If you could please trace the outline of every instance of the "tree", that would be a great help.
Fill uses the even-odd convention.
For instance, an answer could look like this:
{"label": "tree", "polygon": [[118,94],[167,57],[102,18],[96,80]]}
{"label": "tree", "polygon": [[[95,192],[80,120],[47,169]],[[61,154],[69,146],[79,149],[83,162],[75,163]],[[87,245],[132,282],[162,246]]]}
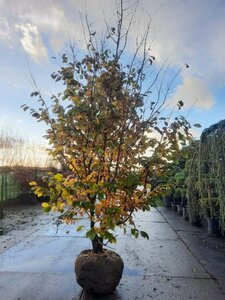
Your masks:
{"label": "tree", "polygon": [[187,204],[189,216],[189,220],[193,225],[197,225],[197,226],[201,225],[202,220],[203,216],[202,211],[200,198],[199,183],[199,142],[197,139],[194,143],[193,141],[189,159],[186,163],[185,167],[188,173],[188,175],[185,182],[187,187],[187,194],[186,192],[187,200]]}
{"label": "tree", "polygon": [[[38,196],[49,196],[51,202],[43,204],[45,211],[53,210],[61,212],[66,223],[74,223],[82,216],[86,214],[90,220],[90,229],[86,231],[86,236],[91,239],[94,252],[102,252],[103,240],[112,243],[117,242],[114,230],[116,226],[125,227],[127,223],[132,224],[131,235],[148,237],[144,231],[138,231],[133,221],[133,213],[138,210],[148,210],[155,197],[162,195],[167,187],[166,184],[154,184],[155,178],[161,174],[166,163],[179,148],[179,141],[183,141],[190,136],[188,131],[191,125],[181,116],[174,119],[164,113],[164,105],[171,85],[175,77],[171,81],[169,85],[163,90],[166,70],[162,67],[150,84],[145,79],[148,71],[155,59],[149,50],[148,45],[149,23],[143,36],[137,38],[136,50],[131,58],[126,49],[135,11],[132,12],[130,19],[126,19],[128,26],[124,28],[124,20],[129,11],[121,0],[117,8],[117,22],[115,27],[111,27],[106,23],[107,34],[104,40],[100,43],[87,20],[86,24],[88,32],[87,51],[83,57],[77,57],[72,46],[70,54],[62,54],[62,67],[56,72],[51,75],[56,82],[61,81],[65,86],[64,92],[51,97],[52,104],[49,108],[38,89],[30,95],[38,97],[40,107],[36,110],[26,105],[22,105],[24,110],[29,109],[32,116],[48,125],[45,137],[50,142],[50,154],[64,163],[71,171],[69,175],[53,174],[44,179],[48,186],[46,189],[32,182],[33,189]],[[156,83],[158,88],[157,98],[151,101],[151,92]],[[183,106],[182,100],[178,102],[178,107]],[[129,57],[131,62],[126,62]],[[81,226],[76,229],[81,231]]]}

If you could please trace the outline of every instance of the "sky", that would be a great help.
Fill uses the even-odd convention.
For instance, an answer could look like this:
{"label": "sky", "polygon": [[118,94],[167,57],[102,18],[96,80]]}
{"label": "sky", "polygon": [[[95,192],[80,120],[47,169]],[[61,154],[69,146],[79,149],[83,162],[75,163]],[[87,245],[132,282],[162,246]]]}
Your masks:
{"label": "sky", "polygon": [[[47,99],[53,94],[60,89],[53,81],[49,75],[60,67],[60,57],[71,41],[82,53],[84,46],[83,33],[81,23],[81,19],[86,13],[92,25],[101,36],[106,21],[113,24],[114,16],[115,0],[6,0],[0,0],[0,129],[7,127],[15,133],[24,138],[40,140],[46,129],[44,125],[35,121],[29,114],[21,110],[20,106],[25,103],[35,107],[35,99],[29,96],[34,90],[30,75],[32,74],[39,88]],[[156,71],[168,58],[170,62],[169,75],[182,67],[177,79],[171,88],[168,100],[168,105],[175,105],[181,99],[184,103],[183,113],[191,123],[198,123],[202,124],[202,129],[193,129],[193,133],[197,138],[203,129],[225,118],[225,6],[225,0],[140,0],[136,13],[133,30],[131,37],[138,33],[134,29],[144,30],[149,19],[151,19],[149,41],[152,53],[156,59],[154,63]],[[131,38],[127,49],[132,52],[135,46],[135,40]],[[128,0],[125,4],[130,5],[134,1]],[[185,68],[185,64],[189,64],[189,68]]]}

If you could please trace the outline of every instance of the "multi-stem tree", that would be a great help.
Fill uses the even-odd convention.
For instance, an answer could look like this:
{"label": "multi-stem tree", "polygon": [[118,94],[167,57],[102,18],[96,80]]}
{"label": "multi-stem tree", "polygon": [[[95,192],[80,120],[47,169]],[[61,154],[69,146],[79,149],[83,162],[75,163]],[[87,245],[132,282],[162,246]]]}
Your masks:
{"label": "multi-stem tree", "polygon": [[[163,66],[154,78],[147,80],[148,68],[151,69],[155,58],[151,55],[148,45],[149,23],[142,37],[137,38],[136,49],[131,57],[127,47],[135,10],[131,16],[130,20],[126,19],[127,29],[123,21],[129,13],[122,0],[116,10],[117,20],[115,27],[106,26],[107,33],[105,39],[99,45],[97,35],[87,21],[88,34],[86,55],[81,58],[75,55],[75,51],[71,51],[71,55],[66,54],[62,55],[63,65],[57,72],[52,74],[52,78],[63,83],[65,87],[63,93],[51,96],[52,104],[49,108],[38,89],[31,96],[37,96],[41,107],[36,110],[24,105],[24,110],[30,109],[31,114],[39,121],[45,122],[49,127],[45,136],[50,144],[50,151],[54,158],[58,158],[71,172],[67,175],[56,174],[44,179],[49,187],[44,188],[31,183],[37,195],[45,195],[50,197],[50,202],[42,204],[45,210],[61,211],[66,222],[73,223],[85,214],[90,220],[90,228],[87,229],[86,236],[92,240],[93,252],[102,252],[103,240],[114,243],[116,239],[114,231],[116,226],[125,227],[127,223],[133,225],[131,232],[136,238],[139,234],[144,237],[148,237],[145,232],[136,230],[132,214],[138,210],[148,210],[155,197],[163,194],[166,188],[164,184],[154,184],[155,180],[164,170],[164,166],[171,156],[179,147],[179,141],[183,141],[189,137],[188,129],[191,125],[182,117],[177,117],[172,120],[171,115],[164,111],[164,106],[170,87],[176,75],[164,90],[165,75],[166,71]],[[151,94],[154,87],[158,89],[155,100]],[[184,106],[182,101],[178,101],[178,107]]]}

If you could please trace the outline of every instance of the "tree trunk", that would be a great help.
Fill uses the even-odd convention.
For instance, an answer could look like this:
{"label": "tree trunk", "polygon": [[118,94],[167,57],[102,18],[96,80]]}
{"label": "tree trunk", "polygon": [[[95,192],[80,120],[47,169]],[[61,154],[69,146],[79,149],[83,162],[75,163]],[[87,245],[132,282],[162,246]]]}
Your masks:
{"label": "tree trunk", "polygon": [[[97,234],[93,240],[92,239],[92,244],[93,252],[96,253],[102,253],[103,251],[103,238],[98,236]],[[95,224],[91,218],[91,222],[90,225],[93,230]],[[94,210],[92,210],[90,211],[91,217],[94,217],[94,212],[95,214]],[[96,197],[94,197],[91,199],[91,203],[94,204]]]}
{"label": "tree trunk", "polygon": [[103,251],[103,238],[96,235],[94,239],[92,241],[92,245],[94,253],[102,253]]}

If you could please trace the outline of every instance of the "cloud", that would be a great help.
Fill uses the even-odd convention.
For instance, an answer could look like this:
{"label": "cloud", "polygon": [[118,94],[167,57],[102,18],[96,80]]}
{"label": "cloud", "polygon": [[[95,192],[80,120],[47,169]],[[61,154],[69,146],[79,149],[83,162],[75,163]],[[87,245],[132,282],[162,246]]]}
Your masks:
{"label": "cloud", "polygon": [[[37,1],[31,0],[22,0],[18,1],[10,0],[6,2],[0,0],[0,8],[1,12],[0,21],[0,49],[12,48],[18,52],[21,46],[29,56],[37,63],[39,63],[48,57],[47,52],[47,46],[49,51],[56,52],[62,49],[68,37],[68,33],[74,27],[72,24],[73,22],[71,9],[68,8],[66,3],[63,4],[56,0],[48,0],[48,2],[41,0]],[[49,45],[51,45],[53,49],[49,49]],[[43,35],[45,36],[45,40],[43,40]]]}
{"label": "cloud", "polygon": [[18,123],[24,123],[24,120],[18,119],[15,121]]}
{"label": "cloud", "polygon": [[36,25],[33,25],[29,23],[28,23],[24,25],[18,25],[17,23],[16,27],[22,34],[20,41],[25,52],[30,55],[31,58],[37,63],[42,61],[48,58],[48,55],[46,47],[43,44],[41,36]]}
{"label": "cloud", "polygon": [[189,132],[191,133],[194,139],[199,139],[202,131],[202,128],[198,129],[193,127],[191,128],[190,128]]}
{"label": "cloud", "polygon": [[4,41],[8,40],[10,36],[9,31],[10,33],[10,27],[8,22],[6,22],[8,21],[2,18],[0,21],[1,26],[0,29],[0,40]]}
{"label": "cloud", "polygon": [[[193,72],[201,72],[204,76],[204,63],[214,67],[207,69],[221,71],[221,67],[225,72],[225,65],[223,57],[223,51],[225,44],[225,21],[224,17],[225,11],[224,0],[209,1],[204,2],[193,0],[186,1],[174,0],[142,0],[137,10],[134,29],[131,36],[136,34],[138,24],[145,29],[149,15],[152,17],[150,41],[156,33],[152,48],[159,62],[163,62],[167,56],[174,52],[174,65],[183,63],[187,60],[193,69]],[[0,28],[4,28],[9,36],[16,35],[16,33],[13,29],[14,24],[30,24],[37,27],[40,33],[45,33],[53,48],[57,51],[61,50],[70,35],[75,36],[75,41],[78,43],[83,34],[81,29],[79,11],[84,15],[86,11],[90,20],[93,25],[100,33],[104,26],[104,17],[102,13],[103,8],[106,18],[109,23],[116,19],[115,12],[115,1],[111,0],[91,0],[87,1],[79,0],[69,0],[65,1],[53,0],[41,0],[37,1],[31,0],[23,0],[17,1],[11,0],[7,0],[7,4],[5,1],[0,1],[0,9],[2,13],[2,17],[0,17]]]}
{"label": "cloud", "polygon": [[[176,67],[182,65],[186,62],[190,65],[190,71],[186,74],[182,74],[183,77],[189,76],[200,77],[211,87],[215,85],[223,85],[225,76],[225,62],[224,58],[225,36],[225,9],[224,0],[206,1],[201,1],[191,0],[187,1],[173,0],[141,0],[136,13],[135,23],[130,35],[131,41],[127,48],[133,50],[136,36],[138,26],[140,32],[146,28],[146,24],[151,15],[150,40],[151,48],[156,58],[156,63],[161,64],[169,57],[174,60],[171,63],[171,67]],[[84,16],[87,11],[90,22],[100,35],[105,26],[104,15],[101,13],[103,8],[106,20],[111,24],[116,19],[115,10],[115,1],[111,0],[91,0],[87,1],[79,0],[69,0],[65,1],[55,0],[41,0],[37,1],[33,0],[22,0],[18,1],[10,0],[6,1],[0,1],[0,8],[2,15],[0,18],[0,42],[5,46],[7,38],[9,46],[18,49],[18,42],[20,42],[25,51],[37,62],[47,58],[47,45],[49,53],[54,54],[62,51],[69,39],[73,40],[75,45],[82,48],[83,35],[79,12]],[[19,24],[20,30],[22,37],[18,35],[18,31],[16,31],[15,24]],[[45,40],[42,39],[44,33]]]}
{"label": "cloud", "polygon": [[[183,65],[186,61],[190,66],[190,73],[194,76],[200,76],[210,84],[215,77],[220,74],[225,72],[224,48],[225,46],[225,6],[223,0],[207,1],[201,1],[191,0],[187,1],[173,0],[155,0],[155,7],[160,7],[152,19],[152,27],[155,31],[155,39],[152,48],[156,57],[158,62],[163,62],[168,56],[173,59],[172,66]],[[143,5],[148,12],[152,13],[152,1],[143,0]]]}
{"label": "cloud", "polygon": [[205,82],[204,82],[200,79],[193,77],[189,76],[184,78],[182,83],[178,85],[177,86],[175,91],[172,96],[168,101],[169,106],[176,106],[177,102],[181,100],[184,102],[184,108],[187,109],[192,107],[193,106],[195,108],[207,110],[211,108],[214,104],[214,99]]}

